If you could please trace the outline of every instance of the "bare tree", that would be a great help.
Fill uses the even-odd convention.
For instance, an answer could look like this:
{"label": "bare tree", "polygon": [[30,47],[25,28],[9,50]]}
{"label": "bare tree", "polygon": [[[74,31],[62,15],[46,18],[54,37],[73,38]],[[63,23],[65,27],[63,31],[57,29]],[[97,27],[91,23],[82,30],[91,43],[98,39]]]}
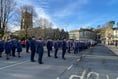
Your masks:
{"label": "bare tree", "polygon": [[5,29],[7,26],[8,22],[10,19],[12,17],[15,4],[14,0],[0,0],[0,33],[4,34],[5,30]]}

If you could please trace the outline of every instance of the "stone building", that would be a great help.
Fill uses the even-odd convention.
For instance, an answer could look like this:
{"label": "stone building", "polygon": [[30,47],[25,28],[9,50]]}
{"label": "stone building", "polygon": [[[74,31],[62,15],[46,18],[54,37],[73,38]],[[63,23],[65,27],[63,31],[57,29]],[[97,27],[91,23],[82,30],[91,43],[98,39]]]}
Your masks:
{"label": "stone building", "polygon": [[26,12],[28,11],[24,11],[22,12],[21,23],[21,30],[24,30],[25,28],[25,30],[29,28],[32,28],[33,24],[32,18],[33,19],[32,13]]}
{"label": "stone building", "polygon": [[92,31],[94,30],[88,29],[80,29],[80,35],[79,33],[80,37],[79,35],[80,38],[78,39],[86,41],[91,41],[92,39],[92,41],[96,40],[97,35],[96,32]]}
{"label": "stone building", "polygon": [[79,40],[79,30],[73,30],[69,32],[69,39]]}

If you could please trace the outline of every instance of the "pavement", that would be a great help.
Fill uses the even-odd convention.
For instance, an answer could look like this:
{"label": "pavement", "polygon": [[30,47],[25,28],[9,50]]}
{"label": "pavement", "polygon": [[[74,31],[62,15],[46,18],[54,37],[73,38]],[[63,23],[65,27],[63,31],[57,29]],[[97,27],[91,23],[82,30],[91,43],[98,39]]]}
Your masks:
{"label": "pavement", "polygon": [[107,47],[116,55],[118,56],[118,45],[117,47],[114,45],[104,45]]}

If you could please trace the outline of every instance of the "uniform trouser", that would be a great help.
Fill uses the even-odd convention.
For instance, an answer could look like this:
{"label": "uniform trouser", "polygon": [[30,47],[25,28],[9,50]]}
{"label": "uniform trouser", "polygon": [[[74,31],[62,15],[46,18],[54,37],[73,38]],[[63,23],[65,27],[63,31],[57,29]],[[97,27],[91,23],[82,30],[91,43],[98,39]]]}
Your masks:
{"label": "uniform trouser", "polygon": [[26,46],[26,51],[28,54],[29,50],[29,46]]}
{"label": "uniform trouser", "polygon": [[52,50],[48,49],[48,56],[50,56],[50,51]]}
{"label": "uniform trouser", "polygon": [[34,61],[35,51],[31,51],[31,61]]}
{"label": "uniform trouser", "polygon": [[70,53],[70,47],[68,47],[68,53]]}
{"label": "uniform trouser", "polygon": [[75,48],[74,49],[74,54],[77,54],[79,50],[79,48],[77,47]]}
{"label": "uniform trouser", "polygon": [[2,52],[0,52],[0,56],[2,56]]}
{"label": "uniform trouser", "polygon": [[17,48],[13,47],[12,50],[12,56],[15,56],[15,49]]}
{"label": "uniform trouser", "polygon": [[18,52],[18,56],[20,56],[20,52]]}
{"label": "uniform trouser", "polygon": [[62,49],[62,58],[65,58],[66,49]]}
{"label": "uniform trouser", "polygon": [[58,49],[55,49],[54,57],[58,57],[57,56]]}
{"label": "uniform trouser", "polygon": [[40,52],[38,58],[38,63],[42,64],[40,63],[42,63],[43,53],[44,52]]}

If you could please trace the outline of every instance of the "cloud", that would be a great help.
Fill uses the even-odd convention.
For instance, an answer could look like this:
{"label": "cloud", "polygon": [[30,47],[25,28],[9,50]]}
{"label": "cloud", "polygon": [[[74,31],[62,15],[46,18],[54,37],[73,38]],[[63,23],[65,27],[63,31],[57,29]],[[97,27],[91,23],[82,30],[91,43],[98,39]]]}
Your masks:
{"label": "cloud", "polygon": [[9,31],[14,32],[18,30],[20,30],[20,26],[12,25],[13,24],[8,24],[9,27],[6,29]]}
{"label": "cloud", "polygon": [[[50,16],[50,15],[47,14],[46,10],[47,11],[48,6],[47,6],[48,2],[47,1],[42,1],[42,0],[16,0],[17,3],[17,7],[23,6],[23,5],[32,5],[34,8],[35,10],[37,15],[37,17],[35,17],[33,18],[33,22],[37,22],[40,18],[44,18],[47,19],[49,22],[52,22],[53,24],[55,24]],[[10,31],[14,31],[20,29],[21,28],[15,27],[15,25],[14,26],[12,24],[10,24],[10,28],[14,28],[13,30],[10,30]],[[37,26],[34,26],[34,27],[37,27]],[[56,26],[56,25],[55,25]],[[15,27],[15,28],[14,27]]]}
{"label": "cloud", "polygon": [[57,10],[58,11],[54,13],[54,16],[57,17],[62,17],[60,18],[72,15],[77,13],[78,11],[79,13],[80,8],[84,5],[88,3],[88,0],[77,0],[72,2],[71,2],[66,6],[60,10],[59,11]]}

